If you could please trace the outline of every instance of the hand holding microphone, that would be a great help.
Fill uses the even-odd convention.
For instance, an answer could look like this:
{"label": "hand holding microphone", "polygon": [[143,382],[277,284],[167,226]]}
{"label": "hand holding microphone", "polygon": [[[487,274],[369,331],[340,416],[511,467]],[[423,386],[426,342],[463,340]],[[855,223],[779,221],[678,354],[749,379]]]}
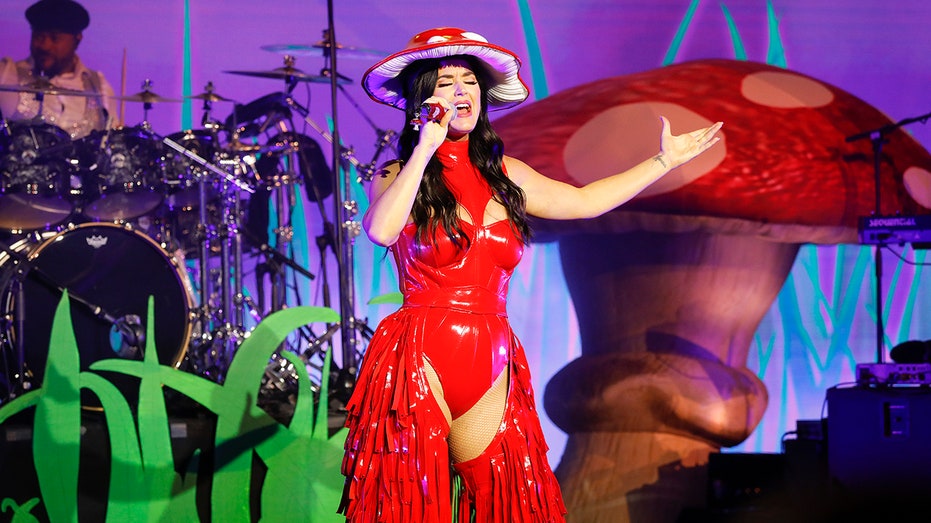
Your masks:
{"label": "hand holding microphone", "polygon": [[447,112],[447,109],[442,105],[436,102],[424,102],[420,107],[417,116],[409,123],[414,126],[414,131],[419,130],[420,126],[425,124],[430,121],[439,122],[441,121]]}

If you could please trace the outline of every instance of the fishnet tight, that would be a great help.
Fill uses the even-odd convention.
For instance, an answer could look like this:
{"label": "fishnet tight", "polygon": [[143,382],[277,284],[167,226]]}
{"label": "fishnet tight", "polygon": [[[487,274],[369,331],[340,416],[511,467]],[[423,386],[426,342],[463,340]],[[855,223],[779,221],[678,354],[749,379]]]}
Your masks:
{"label": "fishnet tight", "polygon": [[488,446],[498,431],[503,419],[507,400],[508,382],[508,370],[503,371],[496,379],[490,388],[471,409],[452,421],[450,412],[444,398],[443,389],[437,373],[426,360],[424,366],[430,388],[450,427],[448,442],[451,457],[454,463],[464,462],[479,456]]}

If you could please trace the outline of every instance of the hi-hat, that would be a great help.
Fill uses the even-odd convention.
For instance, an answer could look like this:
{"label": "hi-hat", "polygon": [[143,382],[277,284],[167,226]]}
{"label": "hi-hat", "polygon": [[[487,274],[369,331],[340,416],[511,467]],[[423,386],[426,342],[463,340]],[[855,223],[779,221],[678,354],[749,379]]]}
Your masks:
{"label": "hi-hat", "polygon": [[[255,77],[285,80],[299,82],[322,83],[331,83],[330,77],[326,75],[311,75],[293,67],[289,66],[284,66],[268,71],[224,71],[225,73],[232,74]],[[347,79],[340,77],[338,83],[350,83]]]}
{"label": "hi-hat", "polygon": [[41,78],[37,78],[28,84],[16,85],[0,85],[0,91],[13,92],[21,92],[37,94],[90,97],[99,95],[99,93],[62,88],[53,84],[46,79]]}
{"label": "hi-hat", "polygon": [[[261,46],[263,50],[285,55],[302,56],[325,56],[331,48],[329,42],[323,41],[312,44],[273,44]],[[346,46],[340,44],[336,44],[337,53],[339,57],[368,59],[385,57],[387,53],[375,50]]]}
{"label": "hi-hat", "polygon": [[132,95],[122,96],[118,96],[112,97],[116,100],[147,103],[172,102],[183,102],[179,99],[167,98],[158,95],[148,90],[145,90]]}

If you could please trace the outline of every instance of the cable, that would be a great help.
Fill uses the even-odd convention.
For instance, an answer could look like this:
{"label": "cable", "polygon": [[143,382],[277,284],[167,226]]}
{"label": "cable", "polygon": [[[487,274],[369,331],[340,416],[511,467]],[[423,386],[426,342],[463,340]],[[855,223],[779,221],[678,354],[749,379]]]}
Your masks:
{"label": "cable", "polygon": [[[913,266],[923,267],[924,266],[931,266],[931,263],[923,262],[915,262],[908,259],[904,256],[904,252],[898,252],[888,245],[882,247],[887,251],[891,253],[904,263]],[[913,252],[915,250],[913,247]]]}

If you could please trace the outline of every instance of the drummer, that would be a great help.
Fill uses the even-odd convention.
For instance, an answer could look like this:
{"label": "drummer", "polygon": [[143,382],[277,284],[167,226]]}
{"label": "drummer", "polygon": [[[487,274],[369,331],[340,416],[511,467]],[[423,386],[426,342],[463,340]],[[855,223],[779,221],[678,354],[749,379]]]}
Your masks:
{"label": "drummer", "polygon": [[[80,4],[71,0],[40,0],[26,9],[25,15],[31,27],[30,57],[17,61],[7,57],[0,59],[0,86],[21,85],[28,91],[0,91],[0,111],[6,120],[29,120],[36,117],[40,107],[39,97],[43,98],[42,115],[45,122],[63,129],[74,139],[84,137],[94,130],[106,129],[116,114],[113,88],[99,71],[88,69],[75,52],[90,21],[89,12]],[[44,80],[50,82],[53,87],[44,90]],[[82,94],[66,92],[77,91]]]}

